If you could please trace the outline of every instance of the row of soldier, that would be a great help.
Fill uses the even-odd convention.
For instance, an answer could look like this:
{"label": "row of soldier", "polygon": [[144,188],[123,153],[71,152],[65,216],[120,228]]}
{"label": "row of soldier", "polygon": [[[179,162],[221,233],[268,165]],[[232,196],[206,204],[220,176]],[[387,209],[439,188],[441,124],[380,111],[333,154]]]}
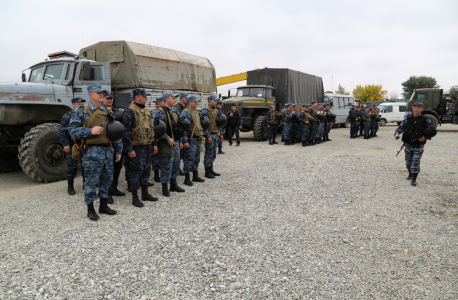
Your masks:
{"label": "row of soldier", "polygon": [[350,128],[350,138],[357,138],[364,135],[364,139],[368,139],[373,137],[377,137],[377,134],[379,127],[378,123],[380,122],[380,114],[379,110],[375,104],[374,104],[372,108],[368,105],[362,105],[362,107],[356,105],[352,105],[349,112]]}
{"label": "row of soldier", "polygon": [[[68,168],[67,177],[69,194],[75,194],[74,185],[78,162],[72,158],[73,144],[78,141],[77,145],[81,145],[82,155],[82,171],[84,191],[84,198],[90,220],[99,220],[93,202],[100,198],[99,213],[113,215],[117,213],[107,206],[113,202],[112,196],[124,196],[125,194],[118,190],[119,177],[124,159],[125,173],[128,189],[132,194],[132,204],[137,207],[144,207],[143,201],[158,201],[148,191],[150,172],[154,170],[155,180],[162,182],[162,195],[169,197],[171,192],[186,192],[177,184],[177,177],[180,172],[180,157],[183,157],[184,165],[185,185],[193,186],[193,182],[205,182],[198,174],[201,143],[205,145],[204,165],[206,178],[214,178],[221,175],[212,170],[218,145],[223,139],[223,130],[226,119],[216,107],[218,99],[213,95],[208,97],[208,107],[204,108],[199,114],[196,110],[199,100],[194,96],[181,95],[187,100],[176,105],[177,94],[169,92],[156,99],[156,109],[152,111],[145,107],[149,95],[142,87],[132,90],[132,103],[122,114],[123,133],[120,138],[110,138],[107,128],[111,114],[117,112],[113,105],[113,95],[109,92],[104,91],[100,85],[95,84],[88,87],[90,101],[86,104],[83,98],[72,98],[74,110],[63,116],[58,133],[66,151]],[[155,137],[155,130],[162,127],[164,132]],[[141,188],[141,199],[137,194]],[[96,195],[96,186],[99,191]]]}
{"label": "row of soldier", "polygon": [[275,140],[278,132],[278,128],[282,126],[282,141],[287,145],[293,145],[301,142],[303,147],[316,145],[330,140],[329,135],[330,131],[335,120],[335,115],[331,113],[331,108],[330,104],[318,103],[314,100],[311,105],[304,105],[300,104],[286,103],[280,113],[275,110],[275,105],[271,105],[271,111],[267,113],[266,122],[269,132],[268,138],[269,140],[269,145],[278,144]]}

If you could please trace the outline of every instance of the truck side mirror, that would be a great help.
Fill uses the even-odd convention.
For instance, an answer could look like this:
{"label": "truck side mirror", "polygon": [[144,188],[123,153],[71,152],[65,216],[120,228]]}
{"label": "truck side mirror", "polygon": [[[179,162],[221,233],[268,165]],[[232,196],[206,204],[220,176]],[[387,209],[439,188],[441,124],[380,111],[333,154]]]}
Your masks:
{"label": "truck side mirror", "polygon": [[276,89],[273,89],[272,92],[272,97],[275,97],[276,95]]}
{"label": "truck side mirror", "polygon": [[22,82],[26,82],[26,74],[24,73],[22,73]]}
{"label": "truck side mirror", "polygon": [[82,67],[82,76],[83,80],[90,80],[91,75],[91,71],[90,62],[88,61],[84,61]]}

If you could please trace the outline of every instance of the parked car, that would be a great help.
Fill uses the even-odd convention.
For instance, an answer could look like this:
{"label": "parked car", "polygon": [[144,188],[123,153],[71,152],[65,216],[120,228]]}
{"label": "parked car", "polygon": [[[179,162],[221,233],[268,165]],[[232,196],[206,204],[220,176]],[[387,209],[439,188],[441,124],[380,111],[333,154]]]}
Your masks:
{"label": "parked car", "polygon": [[386,102],[381,104],[378,107],[381,115],[380,126],[384,126],[388,123],[392,123],[396,122],[399,125],[403,120],[405,116],[406,110],[406,103]]}

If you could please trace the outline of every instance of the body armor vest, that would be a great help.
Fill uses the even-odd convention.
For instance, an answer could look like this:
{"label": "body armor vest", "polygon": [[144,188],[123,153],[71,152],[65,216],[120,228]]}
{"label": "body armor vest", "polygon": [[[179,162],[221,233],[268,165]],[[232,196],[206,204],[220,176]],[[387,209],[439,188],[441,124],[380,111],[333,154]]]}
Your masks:
{"label": "body armor vest", "polygon": [[[139,107],[137,105],[133,104],[134,105],[127,107],[134,112],[135,120],[135,129],[132,130],[131,138],[131,142],[133,146],[144,145],[151,145],[154,140],[154,136],[153,123],[151,120],[151,115],[148,109]],[[137,128],[141,123],[142,125],[137,129]],[[135,130],[135,132],[132,131]]]}
{"label": "body armor vest", "polygon": [[413,145],[425,144],[426,140],[420,143],[417,139],[423,137],[423,133],[424,131],[427,127],[427,119],[428,118],[423,115],[417,116],[419,117],[414,117],[413,115],[409,115],[407,118],[407,123],[402,137],[402,141],[405,143]]}
{"label": "body armor vest", "polygon": [[[194,109],[194,111],[189,108],[186,108],[184,111],[188,112],[191,116],[193,120],[193,126],[190,126],[190,128],[187,132],[187,136],[188,138],[195,137],[199,137],[203,136],[203,131],[204,131],[202,126],[199,114]],[[192,136],[190,135],[193,134]],[[193,132],[194,130],[194,134]]]}
{"label": "body armor vest", "polygon": [[[103,129],[102,133],[99,135],[94,135],[84,141],[88,145],[107,144],[111,144],[111,142],[109,138],[108,137],[108,132],[107,128],[108,124],[108,116],[106,111],[102,110],[99,109],[99,111],[88,128],[93,128],[97,126],[101,126]],[[89,106],[90,105],[86,104],[86,109],[90,119],[92,115],[96,113],[96,110],[92,111]]]}
{"label": "body armor vest", "polygon": [[278,124],[278,120],[277,118],[278,112],[274,111],[271,111],[270,113],[269,124],[273,124],[274,125]]}
{"label": "body armor vest", "polygon": [[216,119],[218,115],[216,109],[214,109],[210,106],[208,106],[207,109],[210,122],[210,126],[209,131],[210,134],[217,134],[218,132],[218,128],[216,125]]}
{"label": "body armor vest", "polygon": [[160,110],[164,114],[165,122],[167,127],[167,131],[166,132],[169,137],[173,138],[174,141],[178,141],[181,137],[182,133],[179,122],[178,123],[178,118],[177,114],[173,111],[165,107],[164,107],[157,109]]}

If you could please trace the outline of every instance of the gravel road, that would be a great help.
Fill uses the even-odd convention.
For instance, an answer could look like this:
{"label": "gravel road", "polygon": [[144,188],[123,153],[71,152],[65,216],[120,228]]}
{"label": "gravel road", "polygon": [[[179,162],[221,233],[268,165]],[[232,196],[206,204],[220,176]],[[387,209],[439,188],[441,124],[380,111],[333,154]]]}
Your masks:
{"label": "gravel road", "polygon": [[[331,142],[312,147],[273,145],[254,141],[251,133],[243,133],[241,147],[224,145],[225,155],[218,155],[214,167],[223,176],[186,188],[186,193],[166,198],[161,196],[159,184],[150,188],[151,193],[161,199],[155,203],[148,203],[141,209],[132,207],[130,195],[116,198],[112,208],[119,212],[114,216],[101,215],[100,221],[92,222],[86,216],[80,177],[76,180],[77,195],[69,196],[66,192],[66,182],[43,184],[33,182],[21,172],[0,175],[0,299],[341,299],[458,299],[458,213],[456,180],[458,149],[457,135],[452,125],[445,125],[436,137],[425,146],[417,187],[411,187],[407,180],[403,154],[394,156],[402,143],[393,139],[395,126],[390,125],[380,128],[378,139],[349,139],[349,129],[333,129],[330,134]],[[123,180],[119,189],[126,191],[126,184]]]}

